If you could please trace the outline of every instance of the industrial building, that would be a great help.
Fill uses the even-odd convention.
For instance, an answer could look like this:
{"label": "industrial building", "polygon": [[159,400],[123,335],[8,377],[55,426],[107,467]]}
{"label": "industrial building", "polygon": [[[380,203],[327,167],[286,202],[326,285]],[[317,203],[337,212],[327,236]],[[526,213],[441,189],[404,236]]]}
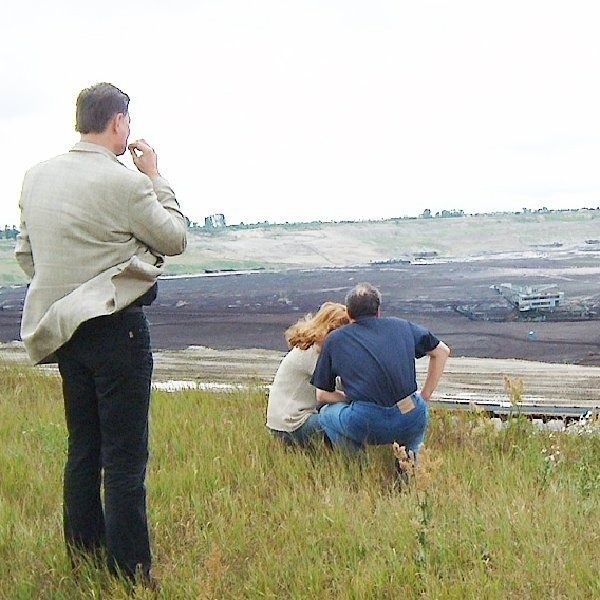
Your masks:
{"label": "industrial building", "polygon": [[498,292],[521,312],[553,310],[559,306],[564,300],[564,292],[560,291],[557,285],[553,284],[538,286],[514,286],[508,282],[503,284],[491,286]]}

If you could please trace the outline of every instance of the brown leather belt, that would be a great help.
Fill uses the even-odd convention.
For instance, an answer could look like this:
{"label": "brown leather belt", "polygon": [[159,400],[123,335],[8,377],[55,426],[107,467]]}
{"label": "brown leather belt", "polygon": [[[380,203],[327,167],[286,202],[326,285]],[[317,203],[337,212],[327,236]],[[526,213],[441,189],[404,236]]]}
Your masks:
{"label": "brown leather belt", "polygon": [[415,402],[413,398],[412,394],[396,402],[396,405],[399,409],[402,414],[405,414],[413,410],[416,406]]}

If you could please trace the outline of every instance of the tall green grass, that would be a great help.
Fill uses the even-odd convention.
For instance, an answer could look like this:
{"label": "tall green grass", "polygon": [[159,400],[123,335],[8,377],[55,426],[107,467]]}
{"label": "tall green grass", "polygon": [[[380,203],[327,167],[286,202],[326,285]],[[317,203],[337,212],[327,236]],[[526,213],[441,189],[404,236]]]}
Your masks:
{"label": "tall green grass", "polygon": [[[477,413],[434,412],[419,472],[407,487],[395,479],[391,447],[371,448],[363,457],[349,457],[316,444],[311,450],[295,451],[280,446],[264,429],[265,391],[250,388],[247,392],[223,393],[195,391],[153,394],[151,417],[151,457],[148,480],[149,513],[156,575],[161,583],[160,598],[592,598],[600,596],[599,563],[600,437],[534,432],[528,422],[518,419],[500,432]],[[27,368],[0,364],[0,599],[126,598],[128,588],[90,566],[73,578],[64,549],[61,531],[61,475],[66,446],[59,379]],[[152,597],[149,591],[135,590],[136,597]]]}

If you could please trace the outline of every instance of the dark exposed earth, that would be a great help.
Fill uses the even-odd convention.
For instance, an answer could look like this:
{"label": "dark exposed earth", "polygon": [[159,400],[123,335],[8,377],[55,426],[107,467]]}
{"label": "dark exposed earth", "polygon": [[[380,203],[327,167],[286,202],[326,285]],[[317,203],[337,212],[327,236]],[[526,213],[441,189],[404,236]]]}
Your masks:
{"label": "dark exposed earth", "polygon": [[[598,284],[599,268],[589,261],[572,258],[507,257],[501,258],[429,264],[410,264],[406,263],[355,267],[211,274],[206,276],[167,278],[160,280],[158,300],[146,310],[151,326],[154,347],[160,349],[181,349],[190,346],[205,346],[219,350],[251,348],[286,350],[283,331],[303,314],[314,311],[326,300],[343,302],[345,294],[356,283],[368,281],[378,286],[383,294],[382,314],[402,317],[424,325],[452,347],[454,356],[493,358],[515,358],[554,363],[573,363],[585,365],[600,365],[600,298]],[[502,283],[531,286],[557,284],[565,294],[565,308],[543,320],[518,320],[518,314],[490,287]],[[0,341],[19,340],[19,325],[25,287],[0,287]],[[479,317],[472,320],[455,309],[466,306]]]}

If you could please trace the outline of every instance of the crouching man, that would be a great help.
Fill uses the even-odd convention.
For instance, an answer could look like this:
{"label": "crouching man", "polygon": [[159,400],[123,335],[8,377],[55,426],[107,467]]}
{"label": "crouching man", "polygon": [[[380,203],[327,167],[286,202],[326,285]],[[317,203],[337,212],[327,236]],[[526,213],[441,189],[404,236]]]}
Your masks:
{"label": "crouching man", "polygon": [[[361,283],[351,290],[346,299],[346,306],[351,322],[328,335],[323,344],[311,382],[317,389],[317,402],[324,404],[319,414],[320,423],[334,446],[344,446],[360,450],[367,444],[381,445],[397,442],[416,454],[424,440],[428,419],[427,403],[437,386],[450,353],[448,346],[429,331],[414,323],[396,317],[380,317],[381,296],[378,289],[368,283]],[[423,386],[419,391],[416,379],[415,359],[429,355],[428,372]],[[340,376],[346,398],[335,392],[335,381]]]}

